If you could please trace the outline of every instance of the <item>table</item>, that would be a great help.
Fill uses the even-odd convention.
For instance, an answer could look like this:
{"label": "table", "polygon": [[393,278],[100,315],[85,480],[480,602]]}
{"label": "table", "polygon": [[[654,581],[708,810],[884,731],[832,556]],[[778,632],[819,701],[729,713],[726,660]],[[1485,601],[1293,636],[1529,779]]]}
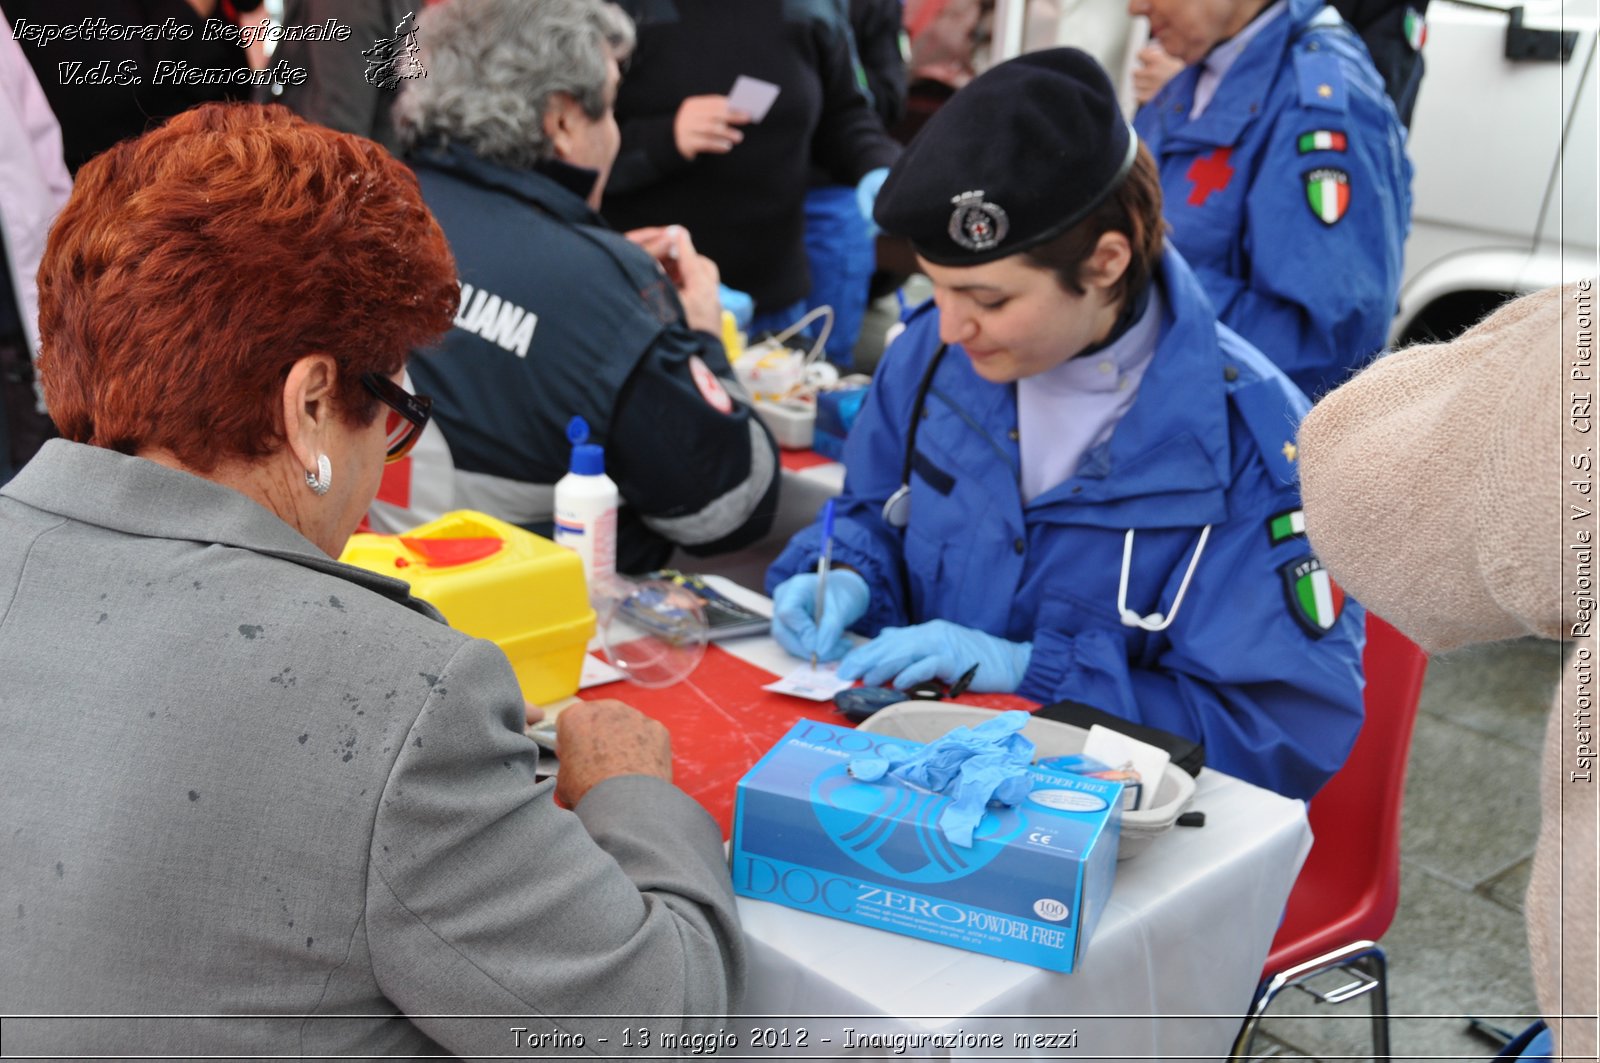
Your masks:
{"label": "table", "polygon": [[[906,1054],[990,1059],[1024,1054],[1090,1058],[1223,1059],[1253,992],[1289,891],[1312,842],[1304,805],[1207,768],[1200,776],[1193,808],[1206,812],[1205,828],[1171,830],[1141,855],[1119,864],[1113,892],[1078,972],[1067,976],[740,897],[739,904],[750,964],[744,1011],[774,1028],[808,1028],[808,1046],[782,1051],[785,1057],[903,1058]],[[836,723],[830,708],[783,698],[775,708],[755,686],[730,696],[721,685],[789,671],[796,663],[769,638],[754,636],[722,643],[691,682],[663,690],[601,686],[591,696],[620,696],[686,737],[709,725],[708,713],[733,737],[718,745],[674,742],[683,784],[727,824],[734,781],[793,720],[804,716]],[[912,1037],[912,1050],[847,1049],[846,1029]],[[930,1051],[915,1046],[916,1037],[958,1033],[967,1041],[998,1035],[1007,1049],[974,1047]],[[719,590],[765,612],[766,599],[723,580],[714,580]],[[1061,1043],[1016,1048],[1016,1036],[1061,1037]],[[1003,708],[1022,700],[989,694],[968,700]],[[761,736],[741,732],[750,719]]]}

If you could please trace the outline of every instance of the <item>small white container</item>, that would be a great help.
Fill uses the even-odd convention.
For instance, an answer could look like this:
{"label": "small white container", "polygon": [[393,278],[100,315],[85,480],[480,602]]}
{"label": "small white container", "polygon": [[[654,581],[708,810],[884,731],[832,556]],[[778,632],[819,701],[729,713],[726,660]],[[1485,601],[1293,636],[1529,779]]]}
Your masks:
{"label": "small white container", "polygon": [[574,417],[568,427],[568,437],[574,444],[568,473],[554,487],[554,541],[579,553],[591,603],[600,603],[607,597],[614,581],[616,560],[616,524],[620,497],[616,484],[604,472],[604,448],[587,442],[588,427],[581,417]]}
{"label": "small white container", "polygon": [[786,449],[808,450],[813,444],[816,415],[816,403],[791,399],[773,400],[756,399],[754,403],[757,414],[772,432],[779,446]]}

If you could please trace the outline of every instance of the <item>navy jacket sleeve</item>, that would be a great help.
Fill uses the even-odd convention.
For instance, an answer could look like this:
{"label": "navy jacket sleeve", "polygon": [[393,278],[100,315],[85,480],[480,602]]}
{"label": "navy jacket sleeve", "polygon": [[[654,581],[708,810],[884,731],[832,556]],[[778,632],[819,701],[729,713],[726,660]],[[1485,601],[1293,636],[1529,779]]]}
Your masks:
{"label": "navy jacket sleeve", "polygon": [[693,553],[709,554],[735,549],[761,538],[769,529],[776,509],[780,478],[776,445],[735,381],[719,339],[674,323],[661,332],[620,391],[607,448],[608,468],[622,496],[649,528]]}
{"label": "navy jacket sleeve", "polygon": [[907,67],[902,45],[902,0],[850,0],[850,16],[854,39],[874,108],[886,128],[893,127],[905,114],[907,91]]}
{"label": "navy jacket sleeve", "polygon": [[892,165],[900,153],[900,146],[887,134],[865,91],[865,76],[855,52],[848,24],[841,13],[838,19],[812,21],[823,97],[822,113],[812,140],[812,157],[837,183],[853,185],[872,170]]}

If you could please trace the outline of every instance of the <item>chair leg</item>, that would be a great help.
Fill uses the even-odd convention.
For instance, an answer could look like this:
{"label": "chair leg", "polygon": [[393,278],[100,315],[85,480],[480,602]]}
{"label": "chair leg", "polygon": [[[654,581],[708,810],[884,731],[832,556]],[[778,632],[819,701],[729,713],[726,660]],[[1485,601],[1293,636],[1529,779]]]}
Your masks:
{"label": "chair leg", "polygon": [[1371,992],[1371,1011],[1372,1037],[1375,1053],[1375,1063],[1389,1063],[1391,1052],[1389,1030],[1389,1011],[1387,997],[1387,966],[1385,953],[1375,945],[1363,959],[1368,969],[1367,973],[1375,979],[1376,985]]}
{"label": "chair leg", "polygon": [[1374,982],[1370,992],[1373,1015],[1373,1063],[1389,1063],[1389,962],[1382,949],[1375,945],[1361,956],[1353,957],[1347,962],[1363,970]]}
{"label": "chair leg", "polygon": [[[1354,943],[1276,974],[1262,983],[1234,1041],[1228,1063],[1241,1063],[1249,1059],[1253,1042],[1268,1006],[1284,987],[1293,985],[1303,989],[1321,1002],[1338,1004],[1360,995],[1370,995],[1371,1031],[1374,1063],[1389,1063],[1391,1053],[1386,979],[1387,967],[1385,954],[1374,942],[1364,941]],[[1359,971],[1360,980],[1324,994],[1304,985],[1309,979],[1334,970]]]}
{"label": "chair leg", "polygon": [[1258,988],[1254,999],[1234,1040],[1227,1063],[1242,1063],[1249,1059],[1257,1031],[1269,1005],[1288,982],[1282,973],[1263,981]]}

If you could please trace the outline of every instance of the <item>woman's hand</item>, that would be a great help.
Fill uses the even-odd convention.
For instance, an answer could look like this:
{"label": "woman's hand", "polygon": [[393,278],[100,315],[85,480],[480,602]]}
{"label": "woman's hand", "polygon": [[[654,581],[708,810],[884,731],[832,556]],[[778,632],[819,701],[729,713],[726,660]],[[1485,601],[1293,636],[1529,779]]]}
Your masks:
{"label": "woman's hand", "polygon": [[674,121],[674,138],[677,149],[684,158],[691,160],[702,153],[725,154],[742,141],[743,134],[738,127],[748,123],[751,117],[744,112],[732,109],[728,106],[728,97],[724,95],[689,96],[681,103]]}
{"label": "woman's hand", "polygon": [[1135,98],[1140,105],[1148,103],[1185,65],[1182,60],[1169,55],[1156,40],[1151,40],[1137,53],[1137,65],[1130,75]]}
{"label": "woman's hand", "polygon": [[853,642],[844,634],[847,628],[865,614],[870,598],[870,591],[864,579],[852,570],[836,566],[830,572],[825,588],[823,615],[819,624],[815,615],[818,575],[810,573],[798,574],[781,583],[773,592],[773,614],[771,633],[786,651],[797,658],[808,658],[814,653],[820,661],[842,659],[850,650]]}
{"label": "woman's hand", "polygon": [[889,683],[900,690],[934,678],[952,683],[977,666],[969,688],[974,692],[1013,693],[1021,683],[1031,657],[1032,643],[1016,643],[942,619],[904,628],[886,628],[870,642],[852,650],[842,659],[838,672],[840,680],[860,678],[869,687]]}

